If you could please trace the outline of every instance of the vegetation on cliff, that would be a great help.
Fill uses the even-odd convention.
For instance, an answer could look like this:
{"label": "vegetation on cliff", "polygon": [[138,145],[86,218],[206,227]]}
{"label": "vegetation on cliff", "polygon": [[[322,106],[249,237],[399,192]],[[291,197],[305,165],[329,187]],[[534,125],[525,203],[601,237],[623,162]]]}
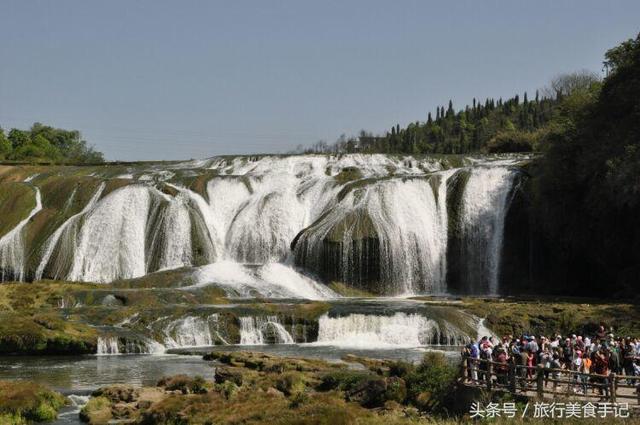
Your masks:
{"label": "vegetation on cliff", "polygon": [[103,154],[87,144],[78,131],[58,129],[35,122],[29,130],[12,129],[6,134],[0,127],[0,160],[6,160],[36,162],[72,163],[99,163],[104,161]]}
{"label": "vegetation on cliff", "polygon": [[540,276],[542,281],[554,281],[563,293],[573,293],[589,296],[610,296],[616,293],[633,296],[637,291],[637,277],[640,273],[640,147],[640,35],[606,52],[604,63],[608,73],[604,81],[574,87],[561,101],[541,147],[544,153],[531,169],[533,192],[532,210],[533,224],[543,238],[543,250],[547,252],[550,276]]}

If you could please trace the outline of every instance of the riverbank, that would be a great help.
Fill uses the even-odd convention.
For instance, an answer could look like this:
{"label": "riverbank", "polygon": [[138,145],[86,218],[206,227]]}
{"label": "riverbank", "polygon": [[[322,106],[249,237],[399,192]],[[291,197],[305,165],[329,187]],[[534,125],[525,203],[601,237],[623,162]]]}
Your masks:
{"label": "riverbank", "polygon": [[[486,403],[492,400],[487,394],[470,393],[457,383],[458,369],[438,353],[428,353],[418,365],[404,362],[351,357],[340,363],[327,362],[323,360],[270,355],[258,352],[240,352],[232,353],[210,352],[198,361],[209,366],[209,373],[158,376],[155,382],[142,385],[119,383],[103,386],[93,391],[77,415],[77,422],[68,417],[64,423],[88,423],[92,425],[104,425],[112,423],[133,424],[245,424],[249,425],[374,424],[465,424],[471,420],[469,408],[471,401]],[[34,383],[0,382],[0,424],[23,424],[53,419],[66,401],[63,396]],[[622,419],[611,416],[596,419],[552,418],[534,419],[532,412],[526,419],[502,417],[483,420],[488,423],[501,424],[529,423],[562,424],[568,423],[585,424],[599,423],[632,424],[640,423],[636,417]],[[523,410],[522,400],[514,400],[494,395],[493,401],[497,403],[516,402],[515,409]]]}

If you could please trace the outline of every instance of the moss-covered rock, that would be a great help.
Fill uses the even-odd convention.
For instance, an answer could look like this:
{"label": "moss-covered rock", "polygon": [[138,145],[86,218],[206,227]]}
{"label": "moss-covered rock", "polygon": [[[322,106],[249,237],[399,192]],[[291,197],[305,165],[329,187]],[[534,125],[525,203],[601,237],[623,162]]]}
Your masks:
{"label": "moss-covered rock", "polygon": [[0,220],[0,238],[10,231],[29,215],[29,212],[36,206],[34,189],[25,183],[9,182],[2,182],[0,185],[0,216],[3,220]]}

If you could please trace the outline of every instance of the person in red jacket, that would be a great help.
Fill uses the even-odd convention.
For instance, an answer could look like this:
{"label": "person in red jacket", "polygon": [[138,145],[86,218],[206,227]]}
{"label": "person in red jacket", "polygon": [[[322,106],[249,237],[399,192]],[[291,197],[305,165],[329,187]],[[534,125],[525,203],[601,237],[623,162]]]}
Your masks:
{"label": "person in red jacket", "polygon": [[592,366],[596,374],[601,375],[599,392],[601,396],[604,394],[605,399],[609,397],[609,352],[605,347],[601,347],[594,355],[593,364]]}

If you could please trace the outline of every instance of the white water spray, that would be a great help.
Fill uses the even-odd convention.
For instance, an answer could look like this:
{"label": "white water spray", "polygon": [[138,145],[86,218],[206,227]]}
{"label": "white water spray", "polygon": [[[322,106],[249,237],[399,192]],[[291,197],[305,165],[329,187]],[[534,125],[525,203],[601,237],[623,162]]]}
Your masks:
{"label": "white water spray", "polygon": [[240,317],[240,336],[241,338],[240,345],[263,345],[268,342],[280,344],[293,344],[294,340],[290,333],[286,331],[284,327],[280,322],[277,316],[269,316],[265,317]]}
{"label": "white water spray", "polygon": [[[10,231],[0,239],[0,282],[10,279],[18,281],[24,281],[26,273],[25,269],[26,257],[25,252],[26,248],[25,243],[25,234],[26,227],[29,222],[38,212],[42,210],[42,205],[40,189],[34,186],[35,192],[35,206],[30,212],[28,216],[20,222]],[[30,181],[34,176],[33,176],[24,181]]]}

